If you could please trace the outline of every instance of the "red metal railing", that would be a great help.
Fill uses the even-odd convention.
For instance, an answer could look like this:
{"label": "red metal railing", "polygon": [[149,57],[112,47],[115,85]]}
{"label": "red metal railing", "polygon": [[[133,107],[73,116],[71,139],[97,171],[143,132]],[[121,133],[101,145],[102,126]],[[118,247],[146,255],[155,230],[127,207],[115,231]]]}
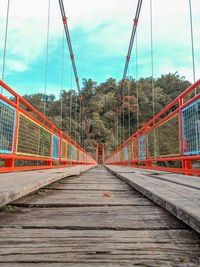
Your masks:
{"label": "red metal railing", "polygon": [[97,162],[100,164],[104,163],[103,162],[104,149],[104,145],[102,144],[97,144]]}
{"label": "red metal railing", "polygon": [[[93,157],[81,147],[65,133],[61,131],[46,118],[24,99],[20,96],[3,82],[0,79],[0,86],[2,86],[4,92],[8,92],[12,95],[10,99],[1,94],[0,95],[0,159],[3,164],[0,168],[0,172],[6,172],[24,170],[50,168],[54,168],[87,164],[97,164]],[[42,153],[32,151],[34,141],[36,143],[37,139],[29,140],[29,136],[27,136],[27,131],[30,131],[30,139],[33,134],[32,130],[38,138],[38,151],[41,150],[41,146],[40,141],[43,145],[42,149],[48,151],[47,155],[39,155]],[[40,132],[46,133],[46,139],[50,139],[48,145],[46,140],[40,136]],[[12,113],[14,126],[12,128],[11,116],[8,112]],[[20,106],[21,102],[30,112],[27,111]],[[21,166],[25,160],[30,166]],[[21,131],[25,129],[26,130],[26,134]],[[22,117],[23,121],[19,122]],[[26,152],[22,151],[26,148]],[[27,123],[27,127],[24,123]],[[53,156],[54,153],[57,156]],[[8,135],[8,130],[10,131]]]}
{"label": "red metal railing", "polygon": [[[138,131],[129,138],[109,156],[105,159],[104,164],[109,165],[119,165],[156,170],[160,170],[171,171],[191,175],[195,174],[200,175],[200,167],[193,168],[192,163],[200,160],[200,93],[188,100],[184,104],[184,98],[189,98],[189,93],[193,92],[200,84],[200,80],[199,80],[186,90],[173,101],[151,120]],[[169,147],[176,152],[174,154],[169,151]],[[168,147],[164,144],[166,143],[170,146]],[[162,140],[163,144],[158,143]],[[161,166],[161,164],[169,166]],[[177,162],[179,166],[177,167]]]}

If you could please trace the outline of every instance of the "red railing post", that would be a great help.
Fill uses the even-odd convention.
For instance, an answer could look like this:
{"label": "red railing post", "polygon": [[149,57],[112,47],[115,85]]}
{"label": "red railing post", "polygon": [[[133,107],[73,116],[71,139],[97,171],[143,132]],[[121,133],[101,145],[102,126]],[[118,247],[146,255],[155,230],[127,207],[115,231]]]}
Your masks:
{"label": "red railing post", "polygon": [[137,144],[137,167],[138,167],[139,153],[139,134],[137,131],[136,137],[137,135],[137,140],[136,138]]}
{"label": "red railing post", "polygon": [[[182,158],[184,155],[184,148],[183,141],[184,143],[183,136],[183,127],[182,114],[181,107],[183,104],[183,97],[180,97],[179,100],[179,125],[180,139],[181,155]],[[191,160],[184,160],[186,159],[182,160],[184,159],[181,160],[182,164],[182,169],[192,169],[192,167]],[[192,177],[192,174],[188,174],[187,172],[183,174],[187,175],[191,175]]]}
{"label": "red railing post", "polygon": [[15,104],[17,105],[15,113],[15,123],[14,136],[13,149],[13,153],[10,155],[13,155],[13,157],[9,159],[10,158],[6,159],[5,158],[5,162],[4,167],[7,167],[12,169],[13,167],[14,169],[15,159],[16,152],[17,146],[17,141],[18,129],[18,125],[19,109],[19,96],[16,96],[15,99]]}
{"label": "red railing post", "polygon": [[51,125],[51,135],[52,133],[51,140],[51,152],[50,157],[48,161],[46,161],[46,166],[51,167],[52,167],[52,160],[53,146],[53,128],[54,130],[53,125]]}
{"label": "red railing post", "polygon": [[124,166],[127,166],[128,165],[126,159],[126,145],[124,145]]}
{"label": "red railing post", "polygon": [[145,136],[145,146],[146,160],[146,166],[149,167],[151,166],[151,161],[148,161],[149,157],[148,144],[148,138],[147,131],[148,127],[146,125],[145,130],[145,134],[144,132]]}
{"label": "red railing post", "polygon": [[123,156],[121,161],[121,153],[123,153],[123,146],[120,151],[120,165],[123,165]]}
{"label": "red railing post", "polygon": [[61,155],[62,149],[62,141],[63,133],[61,130],[59,133],[60,140],[59,149],[59,166],[61,161],[62,161],[61,157],[63,156]]}
{"label": "red railing post", "polygon": [[66,143],[66,165],[68,165],[68,138],[67,136]]}
{"label": "red railing post", "polygon": [[135,160],[133,146],[133,138],[131,138],[131,151],[132,165],[134,167],[136,167],[136,162],[133,162],[133,160]]}

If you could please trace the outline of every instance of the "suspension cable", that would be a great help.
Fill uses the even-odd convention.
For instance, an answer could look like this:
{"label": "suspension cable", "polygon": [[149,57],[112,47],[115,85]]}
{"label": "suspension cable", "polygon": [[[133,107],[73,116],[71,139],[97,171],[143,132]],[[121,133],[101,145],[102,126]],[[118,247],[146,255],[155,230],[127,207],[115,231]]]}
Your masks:
{"label": "suspension cable", "polygon": [[119,129],[120,139],[120,143],[122,143],[122,134],[121,119],[121,96],[119,96],[118,99],[119,113]]}
{"label": "suspension cable", "polygon": [[[194,48],[194,44],[193,29],[193,22],[192,13],[192,9],[191,0],[189,0],[189,4],[190,16],[190,24],[191,40],[192,54],[193,70],[193,80],[194,84],[196,80],[195,73],[195,61]],[[195,97],[196,95],[196,87],[195,89]]]}
{"label": "suspension cable", "polygon": [[[119,126],[118,127],[119,121],[119,115],[118,108],[117,106],[116,115],[117,120],[116,124],[116,128],[117,134],[116,133],[117,137],[117,143],[118,141],[119,136],[118,132]],[[117,145],[118,147],[118,142]]]}
{"label": "suspension cable", "polygon": [[[134,21],[133,27],[132,30],[131,37],[129,45],[128,52],[126,58],[125,66],[124,68],[123,77],[121,85],[120,96],[123,91],[124,83],[125,83],[125,79],[127,74],[127,70],[128,68],[131,55],[133,45],[135,37],[135,36],[137,29],[138,22],[140,13],[143,0],[138,0],[138,2],[135,16]],[[108,144],[105,150],[106,153],[110,144],[110,142],[108,142]],[[111,134],[112,136],[113,130],[112,128],[110,136]],[[119,106],[119,108],[121,104],[120,102]],[[122,101],[121,101],[122,103],[124,102]],[[110,137],[109,140],[111,139]]]}
{"label": "suspension cable", "polygon": [[126,59],[125,68],[124,68],[122,87],[124,86],[124,81],[126,77],[128,67],[131,54],[132,50],[133,44],[134,41],[137,28],[137,26],[139,18],[141,8],[142,4],[142,0],[138,0],[138,3],[136,12],[134,20],[134,24],[133,27],[130,41],[129,45],[128,52]]}
{"label": "suspension cable", "polygon": [[[151,80],[152,90],[152,94],[153,110],[153,119],[155,115],[155,100],[154,83],[154,65],[153,48],[153,21],[152,17],[153,18],[152,1],[153,0],[150,0],[150,27],[151,43],[151,67],[152,75]],[[155,120],[154,123],[155,125]]]}
{"label": "suspension cable", "polygon": [[[130,137],[130,108],[128,108],[128,130],[129,136],[127,137]],[[128,89],[127,93],[128,97],[128,102],[130,106],[130,98],[129,100],[130,92],[130,82],[128,79]],[[128,69],[128,78],[129,76],[129,67]]]}
{"label": "suspension cable", "polygon": [[[10,0],[8,0],[7,9],[6,25],[5,34],[4,49],[3,63],[2,76],[2,81],[4,81],[5,69],[5,62],[6,56],[7,40],[8,28],[9,14],[10,4]],[[3,87],[1,87],[1,95],[3,92]]]}
{"label": "suspension cable", "polygon": [[86,129],[85,120],[83,120],[83,125],[84,123],[83,127],[84,125],[83,132],[83,147],[85,150],[85,144],[86,134],[85,136],[86,132],[86,131],[85,127]]}
{"label": "suspension cable", "polygon": [[61,93],[61,119],[60,128],[62,132],[63,125],[62,120],[63,122],[63,103],[62,90]]}
{"label": "suspension cable", "polygon": [[69,96],[69,104],[70,108],[69,112],[70,122],[70,135],[72,131],[72,124],[71,126],[72,120],[72,85],[73,87],[72,80],[72,67],[71,70],[71,90],[68,92],[70,93]]}
{"label": "suspension cable", "polygon": [[63,92],[64,76],[64,28],[63,31],[63,36],[62,51],[62,62],[61,77],[61,124],[60,128],[62,132],[63,124]]}
{"label": "suspension cable", "polygon": [[[152,102],[153,108],[152,106],[153,112],[153,119],[155,116],[155,96],[154,79],[154,63],[153,46],[153,15],[152,0],[150,0],[150,27],[151,43],[151,63],[152,79],[151,77],[152,84],[151,82],[152,88]],[[156,156],[156,139],[155,128],[153,129],[154,137],[154,159]],[[155,125],[155,119],[153,122],[153,125]]]}
{"label": "suspension cable", "polygon": [[72,109],[71,104],[72,100],[71,102],[72,96],[72,90],[70,90],[69,93],[69,112],[70,124],[70,131],[69,129],[70,135],[72,131],[71,130],[72,130],[71,127],[72,129],[71,124],[71,112],[72,114],[71,109]]}
{"label": "suspension cable", "polygon": [[[126,134],[124,132],[125,128],[124,130],[125,126],[125,111],[123,103],[122,104],[122,137],[123,141],[122,142],[126,141],[125,140],[125,138],[124,134]],[[124,89],[124,85],[122,88],[122,103],[124,100],[124,95],[125,97],[124,91],[125,87]]]}
{"label": "suspension cable", "polygon": [[[83,99],[81,93],[80,87],[79,80],[75,63],[73,51],[70,36],[67,22],[67,18],[66,16],[64,7],[63,0],[59,0],[59,2],[61,13],[63,23],[67,40],[69,50],[72,64],[74,74],[78,91],[79,93],[80,101],[82,102],[83,114],[85,114],[85,112],[84,104]],[[89,130],[89,128],[87,128],[87,132],[89,137],[90,143],[91,146],[94,153],[95,153],[95,150],[93,146]],[[84,118],[86,121],[86,125],[88,125],[86,114],[84,117]]]}
{"label": "suspension cable", "polygon": [[76,129],[77,119],[77,111],[78,113],[77,108],[77,95],[75,91],[75,142],[77,142],[77,133]]}
{"label": "suspension cable", "polygon": [[84,133],[84,116],[82,112],[82,127],[81,129],[82,133],[81,131],[82,142],[81,140],[82,145],[81,146],[83,147]]}
{"label": "suspension cable", "polygon": [[118,125],[117,127],[118,121],[117,115],[116,113],[115,120],[115,129],[114,127],[115,131],[115,151],[117,147],[118,147],[116,141],[117,139],[118,141],[117,136],[117,131]]}
{"label": "suspension cable", "polygon": [[137,103],[137,132],[139,129],[139,95],[138,80],[138,44],[137,31],[136,34],[136,87]]}
{"label": "suspension cable", "polygon": [[80,118],[79,123],[79,143],[81,146],[81,129],[82,115],[82,107],[81,103],[82,103],[80,98],[80,116],[79,120]]}
{"label": "suspension cable", "polygon": [[46,51],[46,62],[45,77],[45,85],[44,100],[44,117],[46,114],[46,109],[47,95],[46,97],[47,89],[47,78],[48,62],[48,58],[49,42],[49,36],[50,20],[50,12],[51,4],[50,0],[49,0],[48,5],[48,15],[47,30],[47,36]]}

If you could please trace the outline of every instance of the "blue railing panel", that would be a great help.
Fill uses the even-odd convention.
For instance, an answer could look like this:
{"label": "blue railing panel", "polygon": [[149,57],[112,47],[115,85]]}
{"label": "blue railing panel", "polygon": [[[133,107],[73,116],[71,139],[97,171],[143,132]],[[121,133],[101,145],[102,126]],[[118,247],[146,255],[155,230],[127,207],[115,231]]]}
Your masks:
{"label": "blue railing panel", "polygon": [[15,108],[14,108],[10,105],[4,101],[0,99],[0,153],[7,154],[9,154],[13,153],[14,135],[15,130],[16,112]]}
{"label": "blue railing panel", "polygon": [[146,148],[145,135],[141,135],[143,136],[139,137],[138,142],[139,149],[138,150],[139,155],[138,156],[139,160],[147,159],[146,158]]}
{"label": "blue railing panel", "polygon": [[186,155],[191,155],[200,154],[200,99],[193,103],[182,110],[182,127],[183,137],[182,135],[183,141],[183,154]]}
{"label": "blue railing panel", "polygon": [[125,161],[128,161],[128,147],[126,145],[125,150]]}
{"label": "blue railing panel", "polygon": [[71,149],[72,153],[71,154],[71,160],[74,160],[75,158],[75,148],[72,144]]}
{"label": "blue railing panel", "polygon": [[53,159],[57,159],[58,161],[59,157],[60,143],[60,138],[58,137],[54,134],[53,137],[53,142],[52,153],[52,157]]}

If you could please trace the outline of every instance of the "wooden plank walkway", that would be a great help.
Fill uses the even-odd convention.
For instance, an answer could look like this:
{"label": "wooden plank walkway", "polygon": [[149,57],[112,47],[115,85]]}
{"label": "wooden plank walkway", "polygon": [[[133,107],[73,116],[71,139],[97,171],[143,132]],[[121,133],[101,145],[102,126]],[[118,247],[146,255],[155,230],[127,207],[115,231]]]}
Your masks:
{"label": "wooden plank walkway", "polygon": [[43,267],[50,266],[93,266],[97,267],[104,266],[181,266],[200,266],[200,236],[186,225],[158,206],[140,194],[107,170],[102,166],[98,166],[85,173],[74,177],[63,179],[58,183],[48,186],[37,194],[30,195],[13,203],[10,210],[0,210],[0,266],[39,266]]}
{"label": "wooden plank walkway", "polygon": [[129,167],[111,165],[106,167],[113,173],[132,187],[147,197],[152,200],[157,204],[170,212],[179,219],[190,226],[192,228],[200,234],[200,178],[198,177],[184,175],[180,174],[172,173],[161,171],[147,170]]}
{"label": "wooden plank walkway", "polygon": [[66,177],[74,175],[78,175],[94,167],[91,165],[77,165],[79,166],[58,168],[46,169],[27,171],[19,172],[1,173],[0,176],[1,185],[0,190],[0,207],[1,207],[22,197],[40,188],[56,181],[62,178],[66,178]]}

